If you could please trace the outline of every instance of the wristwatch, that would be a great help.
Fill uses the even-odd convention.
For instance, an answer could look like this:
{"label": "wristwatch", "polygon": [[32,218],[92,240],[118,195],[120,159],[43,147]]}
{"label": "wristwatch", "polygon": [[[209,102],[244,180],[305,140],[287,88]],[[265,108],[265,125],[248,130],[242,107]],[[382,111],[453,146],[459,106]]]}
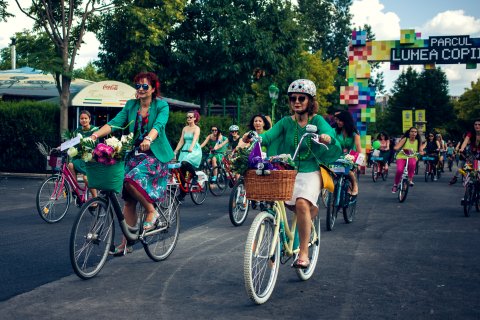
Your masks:
{"label": "wristwatch", "polygon": [[151,144],[153,141],[153,139],[149,136],[147,134],[147,137],[146,135],[144,139],[150,141]]}

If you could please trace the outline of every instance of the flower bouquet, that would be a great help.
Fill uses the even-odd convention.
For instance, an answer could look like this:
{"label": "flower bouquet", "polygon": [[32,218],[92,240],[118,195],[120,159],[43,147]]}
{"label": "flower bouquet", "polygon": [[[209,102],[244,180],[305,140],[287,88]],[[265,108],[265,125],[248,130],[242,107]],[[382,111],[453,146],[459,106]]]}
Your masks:
{"label": "flower bouquet", "polygon": [[89,183],[89,187],[102,190],[120,192],[123,184],[124,172],[124,160],[127,153],[133,149],[135,139],[132,132],[128,135],[124,135],[119,139],[113,136],[100,143],[91,139],[88,137],[84,138],[80,136],[80,143],[68,149],[67,154],[74,159],[79,158],[86,162],[86,170]]}
{"label": "flower bouquet", "polygon": [[286,154],[265,158],[262,156],[260,143],[258,141],[251,150],[245,149],[240,149],[233,161],[232,166],[234,171],[244,176],[245,186],[247,198],[253,200],[263,200],[268,201],[285,200],[289,200],[293,193],[293,188],[296,175],[295,165],[290,155]]}

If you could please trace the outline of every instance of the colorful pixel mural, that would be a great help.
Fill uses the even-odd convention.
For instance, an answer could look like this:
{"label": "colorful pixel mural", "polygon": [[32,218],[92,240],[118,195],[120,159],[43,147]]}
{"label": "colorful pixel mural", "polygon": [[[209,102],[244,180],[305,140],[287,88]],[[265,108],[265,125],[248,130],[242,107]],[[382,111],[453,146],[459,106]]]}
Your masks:
{"label": "colorful pixel mural", "polygon": [[464,63],[468,69],[474,69],[480,61],[480,38],[471,38],[465,35],[459,36],[434,36],[427,39],[421,39],[421,34],[412,29],[400,30],[400,40],[378,41],[367,41],[367,31],[353,31],[348,55],[349,63],[347,70],[348,85],[340,87],[340,103],[348,106],[362,137],[361,141],[364,148],[370,149],[371,137],[366,135],[368,123],[375,122],[375,87],[368,84],[371,70],[370,62],[390,62],[390,70],[399,70],[399,65],[406,65],[423,64],[426,69],[434,69],[437,64],[453,64]]}

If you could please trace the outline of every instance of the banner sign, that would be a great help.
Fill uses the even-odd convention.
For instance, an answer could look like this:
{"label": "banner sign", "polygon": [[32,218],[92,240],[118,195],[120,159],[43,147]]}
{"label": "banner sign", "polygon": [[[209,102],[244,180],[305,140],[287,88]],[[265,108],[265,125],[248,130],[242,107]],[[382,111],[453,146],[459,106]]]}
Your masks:
{"label": "banner sign", "polygon": [[402,113],[402,131],[405,132],[411,128],[412,126],[413,128],[413,119],[412,110],[403,110]]}
{"label": "banner sign", "polygon": [[480,38],[471,38],[467,35],[462,36],[433,36],[429,37],[429,46],[422,48],[409,48],[403,47],[391,49],[390,62],[397,65],[414,64],[455,64],[480,63]]}

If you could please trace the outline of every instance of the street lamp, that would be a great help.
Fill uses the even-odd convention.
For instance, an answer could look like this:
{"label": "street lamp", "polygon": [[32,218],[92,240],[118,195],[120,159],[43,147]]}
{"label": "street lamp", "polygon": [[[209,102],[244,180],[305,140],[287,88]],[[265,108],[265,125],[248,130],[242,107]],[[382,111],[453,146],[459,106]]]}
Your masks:
{"label": "street lamp", "polygon": [[272,106],[272,112],[271,116],[272,126],[274,122],[275,107],[278,97],[279,93],[279,89],[278,88],[275,84],[271,84],[268,89],[270,100],[271,98]]}

